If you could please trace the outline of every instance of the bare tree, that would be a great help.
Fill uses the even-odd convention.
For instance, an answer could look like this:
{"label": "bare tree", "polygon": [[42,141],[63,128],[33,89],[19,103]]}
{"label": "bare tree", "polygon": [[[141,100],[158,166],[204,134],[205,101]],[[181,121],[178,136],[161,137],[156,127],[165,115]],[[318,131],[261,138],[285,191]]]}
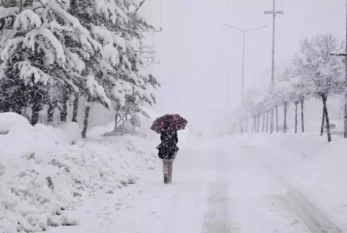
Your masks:
{"label": "bare tree", "polygon": [[304,82],[307,89],[317,97],[322,100],[324,114],[327,131],[327,138],[329,143],[331,140],[329,116],[327,106],[327,100],[329,96],[343,91],[343,63],[338,59],[330,55],[331,54],[342,49],[343,44],[338,44],[335,38],[329,34],[322,34],[324,35],[319,35],[309,40],[303,40],[301,43],[300,51],[296,54],[293,62],[295,66],[296,72]]}
{"label": "bare tree", "polygon": [[295,106],[295,133],[299,132],[298,131],[298,113],[297,115],[298,110],[298,106],[299,102],[296,101],[294,102]]}

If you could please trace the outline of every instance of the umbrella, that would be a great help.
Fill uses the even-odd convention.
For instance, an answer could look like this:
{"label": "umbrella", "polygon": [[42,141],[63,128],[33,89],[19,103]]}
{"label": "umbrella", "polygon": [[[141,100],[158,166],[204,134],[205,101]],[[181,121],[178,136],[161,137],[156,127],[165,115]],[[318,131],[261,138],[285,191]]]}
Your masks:
{"label": "umbrella", "polygon": [[153,123],[151,127],[151,130],[155,131],[156,133],[160,133],[168,127],[170,126],[171,127],[176,131],[185,129],[185,128],[187,124],[187,120],[186,120],[178,114],[167,114],[163,116],[156,119]]}

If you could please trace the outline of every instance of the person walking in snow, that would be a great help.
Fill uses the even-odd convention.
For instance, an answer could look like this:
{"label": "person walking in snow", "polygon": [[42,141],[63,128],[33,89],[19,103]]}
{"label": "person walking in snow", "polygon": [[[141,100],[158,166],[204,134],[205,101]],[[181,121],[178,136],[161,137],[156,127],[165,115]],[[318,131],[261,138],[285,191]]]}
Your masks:
{"label": "person walking in snow", "polygon": [[158,154],[159,158],[163,160],[163,165],[164,183],[166,184],[172,182],[173,163],[176,157],[176,155],[179,149],[177,145],[178,141],[177,130],[184,130],[188,122],[187,120],[182,117],[178,114],[167,114],[155,119],[150,129],[160,135],[161,142],[157,149],[159,150]]}
{"label": "person walking in snow", "polygon": [[172,182],[173,163],[176,157],[177,153],[179,149],[177,145],[178,141],[178,137],[177,132],[176,130],[169,126],[162,130],[160,138],[161,139],[161,143],[157,148],[159,151],[159,158],[161,158],[163,163],[163,167],[164,183],[167,184]]}

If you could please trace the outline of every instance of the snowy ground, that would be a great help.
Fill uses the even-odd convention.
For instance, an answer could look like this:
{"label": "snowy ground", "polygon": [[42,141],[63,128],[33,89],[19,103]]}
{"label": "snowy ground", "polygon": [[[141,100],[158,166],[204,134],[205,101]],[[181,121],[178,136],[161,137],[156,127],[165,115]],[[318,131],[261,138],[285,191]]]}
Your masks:
{"label": "snowy ground", "polygon": [[[111,129],[112,125],[95,128],[89,132],[90,138],[84,141],[67,137],[67,131],[71,135],[71,126],[60,129],[54,129],[39,125],[32,131],[34,140],[26,141],[26,150],[7,145],[5,140],[11,140],[11,134],[2,137],[2,151],[7,148],[5,157],[2,152],[0,175],[1,206],[0,211],[0,232],[12,232],[5,230],[18,228],[15,220],[20,221],[20,230],[38,230],[42,224],[48,222],[50,226],[42,226],[50,233],[72,232],[77,233],[107,233],[111,232],[130,233],[160,233],[164,232],[215,233],[246,233],[267,232],[288,233],[295,232],[330,233],[347,232],[347,190],[345,183],[347,178],[344,140],[338,140],[328,145],[325,137],[320,137],[316,134],[282,135],[251,134],[240,136],[223,137],[213,140],[189,138],[186,133],[180,134],[180,151],[174,166],[174,183],[169,185],[163,185],[160,161],[154,155],[157,137],[145,130],[139,130],[141,136],[101,137],[100,134]],[[46,176],[51,176],[55,187],[52,191]],[[51,139],[42,145],[43,134]],[[59,207],[64,207],[64,211],[56,211]],[[18,136],[14,129],[12,137]],[[30,148],[31,153],[22,154]],[[35,139],[42,143],[35,144]]]}
{"label": "snowy ground", "polygon": [[153,145],[156,141],[156,135],[148,130],[148,126],[144,129],[137,129],[137,135],[131,135],[104,137],[100,134],[110,131],[114,128],[113,124],[92,129],[88,133],[88,137],[85,141],[80,139],[80,128],[74,123],[63,124],[56,128],[39,124],[33,127],[23,118],[18,115],[0,114],[0,123],[3,132],[10,131],[6,134],[0,134],[0,232],[2,233],[42,231],[54,226],[79,224],[80,218],[73,217],[69,212],[85,202],[94,198],[104,199],[120,190],[136,183],[144,172],[155,168],[156,156],[156,150]]}
{"label": "snowy ground", "polygon": [[[342,194],[336,194],[336,190],[326,189],[322,183],[318,180],[315,185],[309,182],[313,179],[309,175],[322,167],[319,156],[313,156],[313,152],[327,147],[323,140],[314,135],[298,136],[289,135],[285,137],[279,136],[270,137],[266,135],[248,135],[241,137],[232,137],[220,139],[216,141],[205,141],[191,140],[189,146],[180,152],[174,167],[174,183],[170,185],[162,184],[161,164],[157,161],[155,170],[144,173],[139,182],[135,185],[119,191],[102,200],[98,199],[92,199],[72,214],[81,219],[80,225],[69,228],[71,232],[91,233],[96,232],[104,233],[109,232],[134,233],[150,232],[229,233],[238,232],[246,233],[263,232],[294,233],[309,232],[317,233],[330,232],[346,232],[346,212],[338,211],[330,206],[347,200]],[[334,176],[325,174],[324,181],[336,182],[333,186],[341,191],[346,190],[339,181],[334,180]],[[67,228],[52,228],[47,232],[54,233],[65,232]],[[329,194],[341,199],[325,197]],[[298,181],[297,176],[308,176]],[[297,148],[290,144],[296,142]],[[316,174],[318,179],[324,176]],[[270,138],[274,144],[268,143]],[[308,160],[311,167],[307,168]],[[299,143],[305,138],[306,142]],[[280,144],[286,142],[285,146]]]}

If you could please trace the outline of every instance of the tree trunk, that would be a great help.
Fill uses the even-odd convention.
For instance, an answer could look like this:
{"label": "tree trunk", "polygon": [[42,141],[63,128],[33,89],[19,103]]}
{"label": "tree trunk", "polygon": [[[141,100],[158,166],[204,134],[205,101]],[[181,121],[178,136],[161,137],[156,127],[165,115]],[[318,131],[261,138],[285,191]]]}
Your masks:
{"label": "tree trunk", "polygon": [[33,126],[37,124],[39,120],[39,113],[41,109],[41,105],[38,103],[34,103],[33,107],[32,108],[32,112],[31,120],[30,122],[32,126],[33,124]]}
{"label": "tree trunk", "polygon": [[322,98],[323,104],[323,109],[326,121],[327,134],[328,142],[331,142],[332,138],[331,140],[330,125],[328,112],[327,105],[327,96],[324,95]]}
{"label": "tree trunk", "polygon": [[19,13],[23,12],[22,11],[23,5],[23,0],[20,0],[19,3]]}
{"label": "tree trunk", "polygon": [[66,122],[67,118],[67,111],[68,93],[65,89],[63,92],[63,98],[62,109],[60,113],[60,118],[61,122]]}
{"label": "tree trunk", "polygon": [[64,102],[62,108],[63,106],[63,108],[60,113],[60,118],[61,122],[66,122],[67,116],[67,102]]}
{"label": "tree trunk", "polygon": [[49,105],[47,111],[47,123],[51,123],[53,122],[54,110],[54,105],[51,103],[47,104]]}
{"label": "tree trunk", "polygon": [[295,133],[297,133],[298,123],[297,110],[298,112],[298,102],[295,102]]}
{"label": "tree trunk", "polygon": [[269,132],[269,112],[266,112],[266,132]]}
{"label": "tree trunk", "polygon": [[283,133],[287,133],[287,128],[288,130],[287,125],[287,109],[288,103],[286,102],[284,102],[284,120],[283,129]]}
{"label": "tree trunk", "polygon": [[[118,113],[116,110],[115,117],[115,125],[114,130],[115,132],[117,128],[118,118]],[[234,125],[234,127],[235,127],[235,126]]]}
{"label": "tree trunk", "polygon": [[72,122],[78,122],[77,118],[78,116],[79,99],[79,94],[77,93],[76,92],[75,97],[73,104],[73,111]]}
{"label": "tree trunk", "polygon": [[253,118],[253,122],[251,131],[253,132],[254,126],[254,120]]}
{"label": "tree trunk", "polygon": [[271,107],[270,114],[270,133],[271,135],[274,131],[274,109],[275,108]]}
{"label": "tree trunk", "polygon": [[16,106],[12,108],[12,112],[14,112],[20,115],[21,115],[22,111],[22,109],[17,106]]}
{"label": "tree trunk", "polygon": [[265,113],[261,114],[263,115],[263,119],[262,132],[265,132]]}
{"label": "tree trunk", "polygon": [[85,109],[85,113],[84,124],[82,134],[82,138],[85,138],[86,136],[86,134],[88,126],[89,114],[91,106],[90,108],[90,104],[89,100]]}
{"label": "tree trunk", "polygon": [[243,119],[241,122],[242,129],[242,133],[245,133],[247,130],[247,123],[246,119]]}
{"label": "tree trunk", "polygon": [[243,134],[243,119],[240,123],[240,126],[241,134]]}
{"label": "tree trunk", "polygon": [[246,123],[245,128],[245,133],[248,133],[249,131],[249,120],[250,119],[246,118],[245,123]]}
{"label": "tree trunk", "polygon": [[302,129],[303,134],[305,132],[304,121],[304,99],[302,99],[301,102],[301,125],[302,127],[301,126]]}
{"label": "tree trunk", "polygon": [[322,115],[321,128],[320,132],[320,136],[323,136],[324,132],[325,121],[325,117],[324,106],[323,108]]}
{"label": "tree trunk", "polygon": [[276,118],[276,131],[278,134],[279,130],[278,119],[278,107],[276,104],[275,108]]}
{"label": "tree trunk", "polygon": [[260,114],[258,114],[257,119],[257,133],[261,132],[260,131]]}
{"label": "tree trunk", "polygon": [[0,104],[0,112],[9,112],[10,110],[10,106],[7,102],[3,101],[1,101]]}

